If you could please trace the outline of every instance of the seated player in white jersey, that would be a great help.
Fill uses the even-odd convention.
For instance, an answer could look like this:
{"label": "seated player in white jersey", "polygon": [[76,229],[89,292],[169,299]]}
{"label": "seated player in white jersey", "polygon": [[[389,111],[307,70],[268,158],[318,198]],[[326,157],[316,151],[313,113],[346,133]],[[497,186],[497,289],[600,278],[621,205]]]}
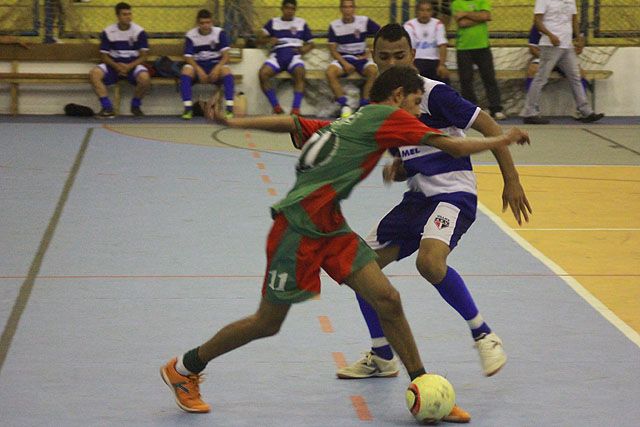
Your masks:
{"label": "seated player in white jersey", "polygon": [[143,64],[146,59],[149,47],[146,33],[142,27],[132,22],[132,13],[130,4],[120,2],[115,7],[115,11],[118,22],[105,28],[100,35],[100,48],[102,63],[91,69],[89,75],[92,86],[101,103],[101,109],[97,116],[101,118],[113,118],[115,114],[112,104],[108,96],[107,86],[115,84],[119,79],[127,79],[135,88],[134,95],[131,102],[131,113],[137,117],[142,116],[141,101],[150,88],[150,76],[148,70]]}
{"label": "seated player in white jersey", "polygon": [[305,64],[302,57],[314,47],[312,34],[309,27],[304,19],[295,16],[297,5],[296,0],[283,0],[281,8],[282,16],[270,19],[264,26],[258,42],[262,44],[269,43],[272,47],[269,57],[259,70],[259,77],[261,88],[267,97],[272,107],[274,114],[283,114],[284,112],[270,83],[270,79],[282,71],[286,71],[290,73],[293,79],[294,93],[291,114],[300,115],[300,108],[304,93],[305,77]]}
{"label": "seated player in white jersey", "polygon": [[356,4],[355,0],[340,0],[340,8],[343,18],[331,21],[328,32],[329,51],[333,60],[329,65],[326,72],[328,83],[340,108],[340,115],[343,119],[354,113],[349,106],[343,89],[339,82],[339,78],[356,72],[363,76],[366,80],[362,90],[362,95],[360,101],[360,106],[368,105],[369,101],[369,94],[374,81],[377,75],[377,68],[371,59],[366,43],[366,37],[375,35],[380,26],[368,17],[355,15]]}
{"label": "seated player in white jersey", "polygon": [[416,50],[414,64],[422,76],[449,84],[449,71],[446,66],[447,52],[448,42],[446,36],[446,30],[444,24],[439,20],[433,17],[433,5],[432,0],[417,0],[415,7],[416,18],[408,21],[404,24],[405,30],[409,33],[412,43],[412,48]]}
{"label": "seated player in white jersey", "polygon": [[[397,160],[384,168],[384,180],[407,180],[409,188],[402,201],[380,220],[366,240],[378,255],[377,262],[381,268],[418,251],[416,265],[420,274],[435,287],[442,297],[467,322],[479,354],[484,375],[490,376],[499,371],[506,362],[507,358],[500,339],[483,319],[464,281],[453,268],[447,265],[447,258],[462,236],[475,220],[477,199],[474,175],[469,157],[454,158],[443,152],[425,147],[405,147],[399,149]],[[488,137],[502,134],[502,129],[488,114],[464,99],[449,86],[437,81],[423,78],[425,91],[422,99],[420,120],[428,126],[446,131],[453,136],[463,136],[470,127]],[[372,341],[371,351],[352,365],[339,369],[336,375],[343,379],[397,376],[398,363],[385,337],[375,312],[367,302],[358,296],[360,307],[367,323]],[[409,35],[400,24],[388,24],[379,31],[374,39],[373,58],[381,73],[394,65],[411,65],[415,57]],[[526,222],[531,209],[507,148],[492,150],[504,179],[503,210],[509,206],[520,225],[523,216]],[[457,408],[443,420],[454,422],[469,422],[469,414]]]}
{"label": "seated player in white jersey", "polygon": [[226,65],[229,60],[229,43],[226,32],[222,28],[214,26],[211,12],[202,8],[197,14],[196,18],[197,26],[186,33],[184,49],[184,57],[186,62],[182,69],[180,80],[180,90],[184,107],[183,119],[190,120],[193,116],[192,85],[197,82],[204,83],[211,83],[217,85],[223,85],[225,101],[225,111],[228,116],[233,116],[234,100],[234,79],[230,68]]}

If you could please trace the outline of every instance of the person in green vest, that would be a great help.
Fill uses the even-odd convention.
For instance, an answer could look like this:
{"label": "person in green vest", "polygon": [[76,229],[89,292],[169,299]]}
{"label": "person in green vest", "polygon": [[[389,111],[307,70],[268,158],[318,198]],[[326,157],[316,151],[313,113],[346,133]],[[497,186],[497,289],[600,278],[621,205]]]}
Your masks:
{"label": "person in green vest", "polygon": [[489,103],[490,115],[497,120],[502,120],[506,119],[501,102],[500,93],[496,79],[493,59],[489,43],[488,21],[492,20],[491,13],[491,0],[454,0],[451,6],[452,15],[457,25],[456,48],[457,63],[462,96],[474,104],[478,104],[473,86],[474,72],[473,66],[477,66]]}

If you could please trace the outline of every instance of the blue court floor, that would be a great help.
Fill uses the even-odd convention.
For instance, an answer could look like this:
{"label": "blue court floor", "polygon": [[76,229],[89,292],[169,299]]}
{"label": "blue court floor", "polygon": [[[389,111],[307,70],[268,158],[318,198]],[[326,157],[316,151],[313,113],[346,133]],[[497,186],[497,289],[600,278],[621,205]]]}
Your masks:
{"label": "blue court floor", "polygon": [[[410,380],[403,370],[398,378],[344,381],[334,377],[341,356],[350,364],[371,344],[352,291],[323,277],[322,297],[293,307],[280,333],[220,357],[208,366],[201,393],[212,406],[211,414],[195,415],[181,412],[157,371],[168,359],[201,343],[225,324],[253,313],[258,304],[265,261],[265,238],[271,224],[268,207],[284,195],[293,182],[295,156],[285,135],[227,130],[200,122],[188,124],[174,122],[110,123],[45,120],[3,120],[0,124],[0,323],[0,426],[338,426],[417,425],[405,407],[404,392]],[[484,378],[466,324],[416,272],[413,257],[385,270],[400,292],[426,368],[445,375],[457,389],[457,403],[471,413],[473,426],[640,426],[640,348],[483,212],[449,259],[465,279],[485,319],[503,340],[510,360],[497,376]],[[363,235],[402,197],[403,185],[383,186],[377,168],[344,205],[351,227]],[[630,164],[640,165],[639,156],[631,158]]]}

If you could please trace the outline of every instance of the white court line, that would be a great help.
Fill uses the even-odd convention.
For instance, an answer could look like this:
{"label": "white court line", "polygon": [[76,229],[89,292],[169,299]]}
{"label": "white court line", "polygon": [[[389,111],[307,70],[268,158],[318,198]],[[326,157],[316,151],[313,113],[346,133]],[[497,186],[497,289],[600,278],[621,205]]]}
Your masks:
{"label": "white court line", "polygon": [[512,231],[640,231],[640,228],[519,228],[517,229],[511,228]]}
{"label": "white court line", "polygon": [[504,232],[523,248],[553,271],[562,280],[606,319],[636,345],[640,348],[640,335],[622,320],[599,300],[583,287],[580,283],[557,264],[533,246],[509,227],[504,221],[483,204],[478,201],[478,206],[482,212],[486,215]]}

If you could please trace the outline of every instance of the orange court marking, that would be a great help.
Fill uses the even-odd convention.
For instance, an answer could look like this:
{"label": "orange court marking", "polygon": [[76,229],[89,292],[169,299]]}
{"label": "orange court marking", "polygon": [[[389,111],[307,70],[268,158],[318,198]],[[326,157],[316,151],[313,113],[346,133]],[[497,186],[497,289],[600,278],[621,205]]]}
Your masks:
{"label": "orange court marking", "polygon": [[271,181],[269,177],[270,176],[265,175],[261,175],[262,181],[267,184],[271,183]]}
{"label": "orange court marking", "polygon": [[258,163],[256,163],[256,164],[258,168],[258,169],[263,170],[266,168],[265,164],[260,162]]}
{"label": "orange court marking", "polygon": [[372,421],[373,417],[370,412],[367,404],[365,399],[359,395],[354,395],[350,397],[353,406],[359,419],[365,421]]}
{"label": "orange court marking", "polygon": [[328,316],[318,316],[318,318],[321,328],[322,331],[326,333],[333,333],[334,331],[332,325]]}
{"label": "orange court marking", "polygon": [[261,156],[259,152],[253,151],[252,154],[253,157],[256,158],[260,158]]}
{"label": "orange court marking", "polygon": [[275,196],[277,195],[277,191],[273,188],[268,188],[268,192],[271,196]]}
{"label": "orange court marking", "polygon": [[347,366],[346,360],[344,354],[341,352],[332,352],[333,359],[335,364],[338,368],[342,368],[346,366]]}

